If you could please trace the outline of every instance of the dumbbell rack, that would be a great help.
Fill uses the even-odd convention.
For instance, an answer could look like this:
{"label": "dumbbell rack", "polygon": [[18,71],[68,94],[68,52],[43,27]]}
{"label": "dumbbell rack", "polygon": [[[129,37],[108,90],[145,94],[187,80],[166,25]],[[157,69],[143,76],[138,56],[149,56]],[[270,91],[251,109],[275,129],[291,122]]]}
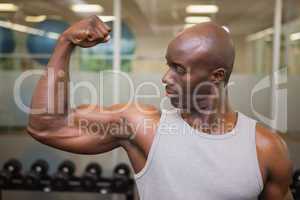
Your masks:
{"label": "dumbbell rack", "polygon": [[[17,159],[11,159],[4,163],[2,170],[0,172],[0,184],[1,200],[28,199],[39,199],[43,198],[43,200],[57,199],[69,199],[76,200],[72,196],[85,195],[81,199],[85,198],[92,199],[96,196],[98,200],[105,199],[117,199],[134,200],[134,181],[130,176],[130,167],[123,163],[118,164],[114,169],[112,177],[105,177],[101,176],[102,169],[100,165],[94,162],[87,165],[84,173],[80,176],[75,176],[75,165],[72,161],[66,160],[61,163],[54,174],[49,175],[48,172],[49,167],[47,162],[40,159],[36,161],[31,165],[30,169],[23,173],[22,168],[22,164]],[[66,195],[70,197],[65,198]]]}
{"label": "dumbbell rack", "polygon": [[63,200],[86,200],[84,199],[93,200],[126,200],[127,198],[125,194],[112,193],[110,194],[105,194],[86,192],[47,192],[35,191],[13,190],[0,190],[0,200],[53,200],[58,200],[56,199]]}

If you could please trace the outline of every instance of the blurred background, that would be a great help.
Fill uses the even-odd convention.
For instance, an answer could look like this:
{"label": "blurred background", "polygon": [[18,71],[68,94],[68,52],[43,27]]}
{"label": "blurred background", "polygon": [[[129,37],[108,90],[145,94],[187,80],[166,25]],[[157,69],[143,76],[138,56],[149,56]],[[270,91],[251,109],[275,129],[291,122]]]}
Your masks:
{"label": "blurred background", "polygon": [[[102,155],[88,156],[77,155],[60,151],[37,143],[24,132],[27,121],[27,114],[17,106],[14,91],[16,80],[20,80],[20,75],[24,72],[36,69],[44,69],[52,52],[58,37],[68,26],[77,21],[93,14],[97,15],[113,29],[111,42],[88,49],[76,48],[73,54],[71,64],[71,77],[73,82],[88,81],[94,85],[100,98],[97,103],[107,105],[118,102],[125,102],[129,100],[128,81],[124,78],[117,79],[105,70],[120,70],[131,78],[135,87],[146,81],[160,86],[161,97],[144,97],[141,101],[154,104],[159,108],[163,93],[161,78],[167,69],[165,58],[166,48],[171,39],[184,29],[198,23],[209,21],[215,21],[232,34],[236,49],[236,57],[234,69],[230,83],[230,96],[233,107],[251,117],[255,118],[281,132],[288,145],[291,158],[294,162],[295,169],[300,168],[300,144],[299,101],[298,86],[300,82],[300,0],[294,0],[238,0],[184,0],[112,0],[54,0],[50,1],[42,0],[12,0],[6,1],[0,0],[0,160],[1,165],[10,158],[18,158],[23,164],[26,170],[35,159],[43,158],[49,161],[50,173],[54,173],[58,164],[65,159],[72,160],[76,165],[77,173],[81,173],[88,162],[97,161],[102,165],[104,174],[109,175],[115,165],[121,162],[129,163],[125,153],[121,148]],[[25,77],[20,86],[20,91],[17,95],[25,106],[30,105],[31,95],[39,75]],[[83,88],[77,88],[73,105],[91,102],[90,93]],[[141,89],[141,94],[148,95],[153,94],[154,89],[150,84]],[[99,81],[101,72],[103,80]]]}

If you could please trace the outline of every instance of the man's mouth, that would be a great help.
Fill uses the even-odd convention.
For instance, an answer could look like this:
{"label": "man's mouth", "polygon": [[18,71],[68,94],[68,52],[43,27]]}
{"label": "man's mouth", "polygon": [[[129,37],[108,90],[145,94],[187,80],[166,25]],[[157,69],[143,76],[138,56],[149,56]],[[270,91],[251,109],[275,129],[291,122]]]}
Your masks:
{"label": "man's mouth", "polygon": [[170,86],[167,86],[165,87],[166,95],[169,96],[173,96],[177,95],[177,93],[175,89],[174,91],[171,87],[170,89]]}

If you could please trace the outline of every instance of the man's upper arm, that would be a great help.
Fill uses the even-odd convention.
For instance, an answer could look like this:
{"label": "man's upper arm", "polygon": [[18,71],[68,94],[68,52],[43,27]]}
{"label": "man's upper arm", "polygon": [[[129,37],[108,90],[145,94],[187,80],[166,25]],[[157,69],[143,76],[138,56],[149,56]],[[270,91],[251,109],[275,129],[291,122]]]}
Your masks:
{"label": "man's upper arm", "polygon": [[[29,126],[27,128],[28,132],[37,140],[47,145],[66,151],[83,154],[96,154],[106,152],[123,145],[125,140],[133,139],[134,138],[141,143],[146,137],[150,137],[152,134],[144,134],[145,131],[152,131],[155,127],[156,122],[158,118],[159,111],[152,106],[140,104],[135,104],[116,104],[109,107],[103,107],[88,105],[81,106],[75,109],[65,118],[56,117],[48,122],[47,121],[48,127],[40,129]],[[144,127],[146,119],[149,119],[154,126]],[[38,119],[44,123],[45,123],[43,119]],[[34,123],[38,126],[39,123]]]}
{"label": "man's upper arm", "polygon": [[268,129],[258,125],[257,130],[258,140],[257,142],[258,148],[261,153],[262,161],[266,169],[266,182],[260,199],[267,200],[279,200],[290,199],[290,194],[289,187],[291,183],[292,171],[292,163],[289,158],[287,146],[283,140],[278,133],[273,132]]}

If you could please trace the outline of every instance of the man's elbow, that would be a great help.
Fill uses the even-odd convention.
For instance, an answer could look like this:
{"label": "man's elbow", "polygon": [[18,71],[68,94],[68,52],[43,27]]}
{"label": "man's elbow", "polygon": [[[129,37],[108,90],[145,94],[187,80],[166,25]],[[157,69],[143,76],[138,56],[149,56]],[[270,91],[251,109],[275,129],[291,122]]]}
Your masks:
{"label": "man's elbow", "polygon": [[46,132],[44,131],[38,130],[34,128],[29,124],[28,124],[26,128],[26,132],[33,138],[36,140],[41,141],[39,142],[43,142],[46,138]]}
{"label": "man's elbow", "polygon": [[29,121],[26,128],[26,132],[35,139],[42,142],[42,141],[46,139],[49,134],[50,130],[51,130],[58,124],[56,119],[52,117],[46,116],[39,116],[35,115],[37,116],[31,116],[29,117]]}

